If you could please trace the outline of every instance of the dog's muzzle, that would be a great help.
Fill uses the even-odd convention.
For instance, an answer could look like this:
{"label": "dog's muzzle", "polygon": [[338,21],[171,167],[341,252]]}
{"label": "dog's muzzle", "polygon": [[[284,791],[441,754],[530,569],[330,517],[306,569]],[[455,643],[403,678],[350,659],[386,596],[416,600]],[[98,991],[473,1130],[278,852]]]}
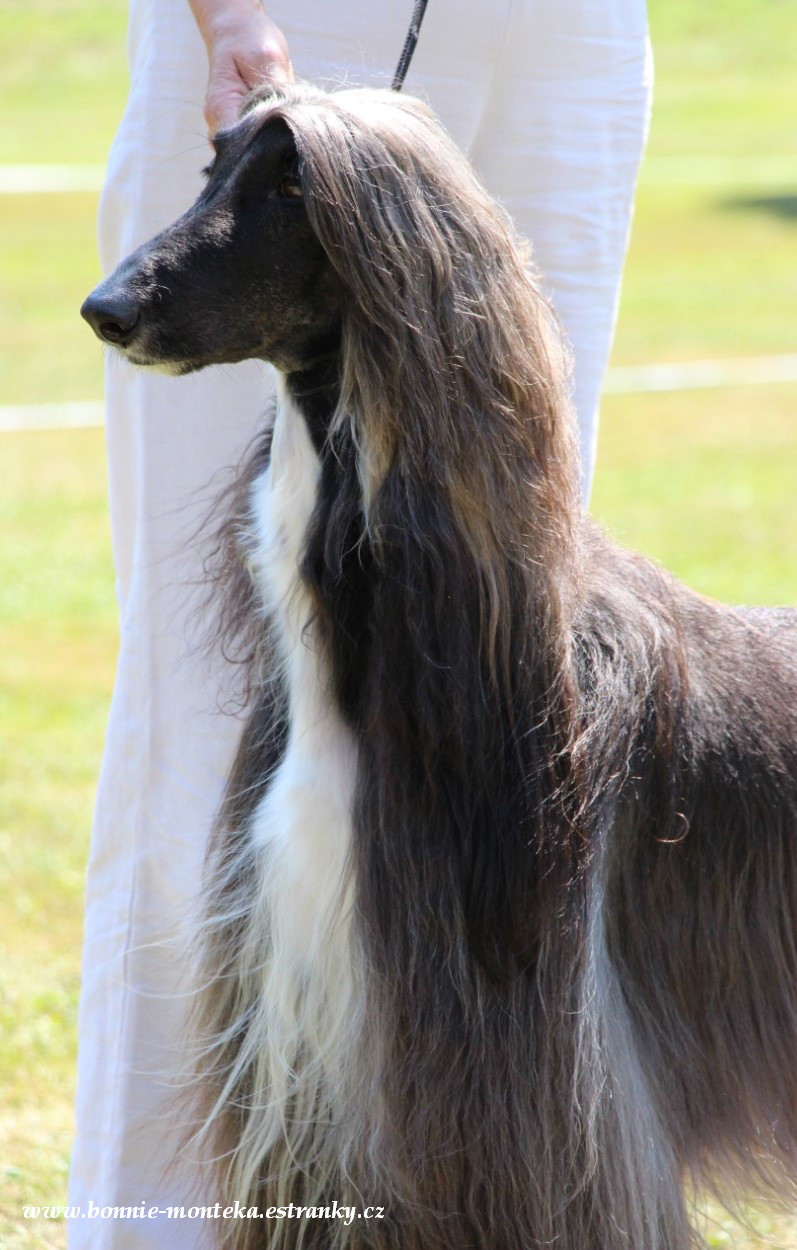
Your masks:
{"label": "dog's muzzle", "polygon": [[109,292],[105,291],[102,284],[92,292],[84,302],[80,310],[81,314],[101,340],[116,347],[127,348],[136,336],[140,318],[139,302],[118,290]]}

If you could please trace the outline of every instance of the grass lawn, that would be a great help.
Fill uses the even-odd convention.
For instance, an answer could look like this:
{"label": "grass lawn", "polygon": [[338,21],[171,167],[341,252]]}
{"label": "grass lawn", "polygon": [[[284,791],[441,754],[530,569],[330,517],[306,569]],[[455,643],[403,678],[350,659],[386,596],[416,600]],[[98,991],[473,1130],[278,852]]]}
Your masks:
{"label": "grass lawn", "polygon": [[0,507],[0,869],[5,885],[0,941],[0,1082],[3,1101],[0,1136],[0,1245],[5,1250],[63,1245],[63,1226],[37,1227],[20,1220],[23,1203],[63,1202],[71,1124],[83,880],[88,827],[116,650],[116,623],[104,477],[104,449],[101,431],[61,431],[2,436],[3,487]]}
{"label": "grass lawn", "polygon": [[[0,867],[4,883],[0,937],[0,1247],[4,1250],[62,1250],[64,1225],[21,1221],[22,1203],[63,1203],[71,1124],[83,865],[117,642],[100,430],[0,434],[3,474],[0,508]],[[650,0],[657,63],[657,95],[647,163],[643,171],[614,358],[617,363],[795,352],[797,190],[797,80],[793,71],[794,5],[786,0],[724,0],[722,11],[683,0]],[[656,557],[702,592],[739,603],[797,602],[797,384],[605,398],[593,511],[621,540]],[[125,97],[124,38],[126,0],[5,0],[0,11],[0,162],[86,163],[103,161]],[[76,309],[98,274],[94,243],[95,195],[0,196],[0,405],[98,398],[101,392],[101,354]],[[747,1250],[797,1250],[797,1223],[761,1217],[759,1237],[724,1220],[708,1231],[710,1245]]]}
{"label": "grass lawn", "polygon": [[0,161],[10,163],[103,163],[125,102],[127,84],[125,61],[125,33],[127,0],[4,0],[0,10],[0,120]]}
{"label": "grass lawn", "polygon": [[656,395],[607,397],[603,403],[600,450],[591,510],[624,545],[647,552],[700,592],[724,601],[756,604],[797,602],[797,383]]}

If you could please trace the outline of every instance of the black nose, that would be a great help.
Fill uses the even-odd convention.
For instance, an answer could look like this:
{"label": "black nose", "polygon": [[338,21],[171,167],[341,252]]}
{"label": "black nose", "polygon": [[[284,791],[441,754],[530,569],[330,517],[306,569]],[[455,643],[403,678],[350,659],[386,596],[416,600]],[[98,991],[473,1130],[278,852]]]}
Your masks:
{"label": "black nose", "polygon": [[89,295],[81,307],[81,314],[101,340],[117,346],[126,346],[134,339],[139,320],[139,308],[136,300],[120,292],[104,293],[101,287]]}

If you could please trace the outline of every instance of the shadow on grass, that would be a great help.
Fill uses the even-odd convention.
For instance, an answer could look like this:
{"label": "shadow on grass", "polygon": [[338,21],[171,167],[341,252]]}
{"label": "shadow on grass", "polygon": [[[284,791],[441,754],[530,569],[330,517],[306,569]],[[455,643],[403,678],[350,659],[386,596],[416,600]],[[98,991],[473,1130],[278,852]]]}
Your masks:
{"label": "shadow on grass", "polygon": [[752,196],[734,197],[721,201],[720,207],[725,210],[751,212],[764,212],[781,220],[792,221],[797,221],[797,194],[784,194],[768,196]]}

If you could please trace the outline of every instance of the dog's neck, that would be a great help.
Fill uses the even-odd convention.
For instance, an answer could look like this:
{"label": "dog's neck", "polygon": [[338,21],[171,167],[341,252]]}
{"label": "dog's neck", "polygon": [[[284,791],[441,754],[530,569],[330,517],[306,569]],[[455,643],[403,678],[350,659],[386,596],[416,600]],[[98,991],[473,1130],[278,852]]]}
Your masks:
{"label": "dog's neck", "polygon": [[340,393],[340,356],[337,351],[319,359],[305,367],[292,371],[286,375],[288,389],[304,417],[316,452],[322,457],[328,444],[328,435],[332,419],[338,404]]}

